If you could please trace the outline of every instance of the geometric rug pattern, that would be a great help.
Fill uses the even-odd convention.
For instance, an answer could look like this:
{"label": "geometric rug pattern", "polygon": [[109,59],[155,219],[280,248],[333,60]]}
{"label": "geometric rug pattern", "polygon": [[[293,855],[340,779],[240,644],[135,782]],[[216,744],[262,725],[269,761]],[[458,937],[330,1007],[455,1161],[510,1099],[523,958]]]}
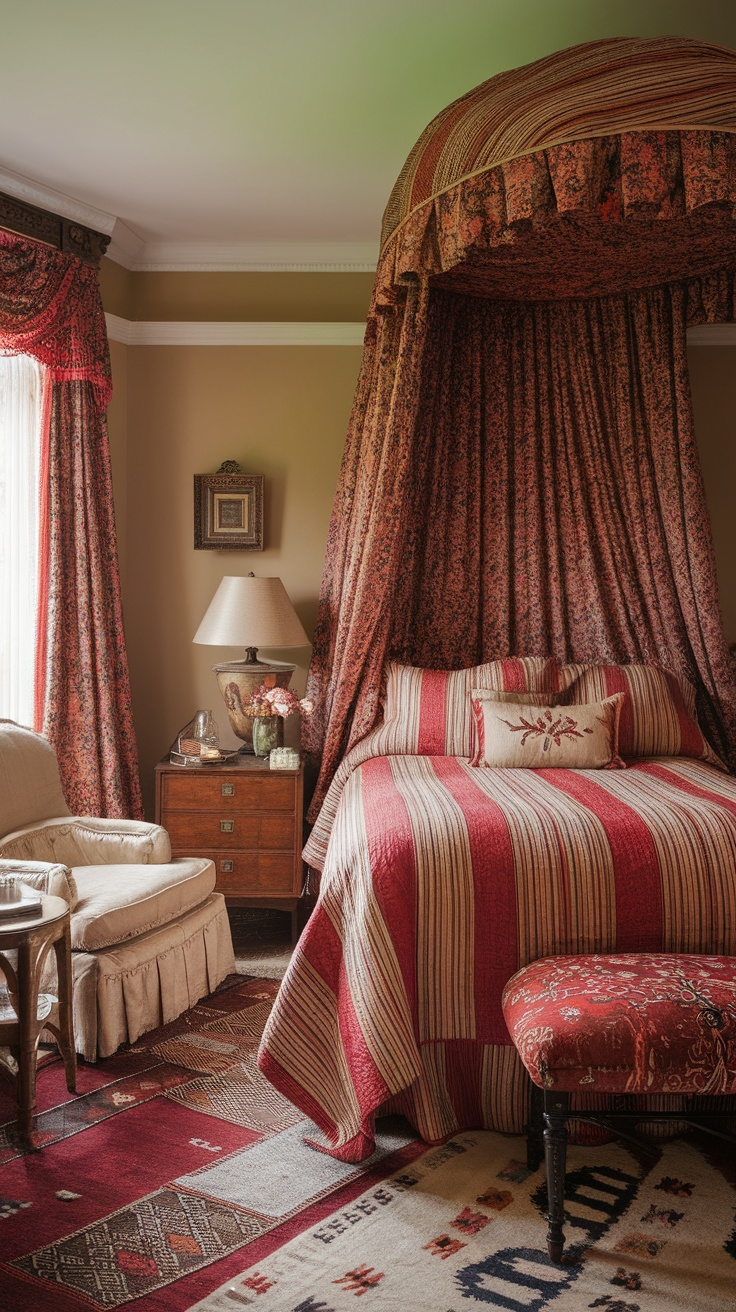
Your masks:
{"label": "geometric rug pattern", "polygon": [[373,1158],[355,1168],[305,1146],[304,1135],[319,1132],[259,1074],[256,1052],[279,982],[233,975],[217,993],[168,1025],[95,1065],[79,1064],[76,1097],[66,1093],[62,1062],[53,1059],[37,1076],[39,1152],[24,1149],[16,1140],[13,1103],[0,1087],[0,1312],[74,1312],[134,1306],[137,1312],[183,1312],[253,1259],[261,1258],[371,1182],[412,1160],[423,1148],[405,1122],[381,1125]]}
{"label": "geometric rug pattern", "polygon": [[546,1259],[543,1170],[527,1172],[522,1140],[484,1132],[464,1133],[429,1150],[402,1119],[379,1121],[374,1157],[356,1167],[313,1150],[303,1140],[319,1132],[265,1081],[255,1066],[256,1048],[279,982],[238,976],[176,1021],[94,1066],[79,1064],[77,1097],[67,1094],[62,1063],[55,1059],[38,1074],[40,1153],[21,1149],[13,1135],[14,1105],[0,1087],[0,1312],[85,1312],[131,1306],[135,1312],[229,1312],[252,1307],[259,1312],[469,1312],[490,1308],[513,1312],[736,1312],[736,1163],[727,1148],[689,1140],[658,1141],[649,1157],[618,1144],[569,1148],[566,1263],[556,1268]]}
{"label": "geometric rug pattern", "polygon": [[[258,1220],[222,1203],[213,1203],[169,1187],[126,1207],[74,1235],[17,1260],[13,1265],[20,1271],[85,1295],[96,1307],[113,1308],[163,1286],[243,1245],[265,1230]],[[48,1285],[46,1298],[52,1298]]]}
{"label": "geometric rug pattern", "polygon": [[287,1127],[303,1119],[303,1114],[290,1103],[267,1081],[258,1068],[255,1052],[238,1061],[234,1067],[220,1074],[191,1080],[166,1092],[170,1099],[201,1113],[268,1133]]}

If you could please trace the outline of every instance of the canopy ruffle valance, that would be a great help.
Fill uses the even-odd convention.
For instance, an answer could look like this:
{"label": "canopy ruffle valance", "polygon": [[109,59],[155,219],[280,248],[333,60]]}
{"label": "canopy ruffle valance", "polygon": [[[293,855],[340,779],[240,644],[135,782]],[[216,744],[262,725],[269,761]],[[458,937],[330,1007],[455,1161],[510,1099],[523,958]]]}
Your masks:
{"label": "canopy ruffle valance", "polygon": [[[615,38],[574,47],[489,79],[441,111],[420,136],[398,178],[384,213],[377,287],[386,288],[408,274],[435,274],[454,265],[484,236],[494,243],[516,223],[538,219],[554,208],[561,215],[587,210],[609,221],[643,206],[667,218],[722,200],[733,204],[733,166],[713,147],[717,135],[736,131],[733,50],[684,38],[668,37],[655,40]],[[622,137],[618,163],[615,148],[604,139]],[[681,204],[678,183],[687,181]],[[439,264],[431,250],[436,235]],[[665,158],[668,140],[675,157]],[[675,141],[684,132],[681,152]]]}
{"label": "canopy ruffle valance", "polygon": [[[679,38],[594,42],[489,80],[437,116],[412,151],[388,204],[360,375],[330,528],[308,692],[318,707],[307,746],[322,760],[312,817],[343,752],[371,728],[379,712],[382,671],[389,655],[417,664],[464,664],[510,654],[553,654],[572,660],[615,653],[615,659],[657,659],[694,679],[715,744],[736,763],[736,688],[721,625],[710,534],[692,427],[685,349],[686,324],[736,318],[736,52]],[[608,519],[594,493],[604,470],[627,485],[610,494],[626,511]],[[624,561],[615,603],[607,591],[610,560]],[[463,641],[455,644],[458,611],[463,613]],[[652,372],[662,386],[641,388]],[[582,477],[559,480],[571,467]]]}
{"label": "canopy ruffle valance", "polygon": [[462,181],[413,212],[382,253],[375,285],[375,306],[392,307],[400,300],[405,282],[430,278],[449,289],[498,299],[539,300],[614,294],[720,268],[733,257],[736,210],[736,124],[734,134],[714,131],[639,132],[569,143],[527,155]]}

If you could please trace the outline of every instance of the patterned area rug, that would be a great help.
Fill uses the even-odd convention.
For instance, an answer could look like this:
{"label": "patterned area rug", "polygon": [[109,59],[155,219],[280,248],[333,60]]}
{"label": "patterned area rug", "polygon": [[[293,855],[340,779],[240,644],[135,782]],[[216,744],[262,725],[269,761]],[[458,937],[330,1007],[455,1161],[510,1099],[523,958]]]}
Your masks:
{"label": "patterned area rug", "polygon": [[38,1074],[38,1152],[23,1152],[15,1141],[12,1102],[0,1088],[0,1254],[0,1312],[101,1310],[133,1305],[138,1312],[183,1312],[251,1262],[264,1260],[283,1243],[411,1162],[424,1149],[404,1121],[383,1122],[373,1158],[359,1167],[342,1164],[303,1145],[307,1121],[264,1080],[256,1066],[257,1045],[279,983],[232,976],[225,987],[177,1021],[96,1066],[79,1065],[77,1098],[69,1098],[58,1059]]}
{"label": "patterned area rug", "polygon": [[736,1192],[720,1170],[687,1141],[671,1141],[644,1159],[615,1144],[570,1150],[567,1183],[567,1246],[563,1266],[551,1264],[544,1245],[546,1194],[540,1171],[531,1176],[524,1164],[524,1142],[485,1132],[460,1134],[439,1149],[432,1149],[380,1185],[367,1190],[345,1207],[196,1305],[198,1312],[228,1312],[255,1304],[259,1312],[338,1312],[353,1305],[351,1296],[365,1298],[359,1308],[387,1312],[468,1312],[472,1306],[530,1312],[553,1308],[561,1312],[725,1312],[736,1307]]}
{"label": "patterned area rug", "polygon": [[254,1061],[258,1040],[277,988],[276,982],[239,978],[171,1025],[97,1066],[80,1066],[78,1097],[69,1099],[58,1061],[39,1074],[40,1152],[21,1152],[13,1138],[10,1102],[0,1098],[0,1312],[132,1308],[137,1312],[229,1312],[253,1305],[264,1312],[336,1312],[353,1307],[401,1312],[467,1312],[475,1304],[521,1312],[579,1312],[590,1307],[619,1312],[733,1312],[736,1300],[736,1161],[689,1140],[669,1141],[644,1158],[618,1145],[570,1149],[567,1264],[556,1269],[546,1259],[543,1172],[528,1175],[522,1141],[482,1132],[461,1134],[440,1148],[426,1150],[403,1120],[381,1122],[372,1160],[354,1168],[304,1146],[309,1125],[261,1076]]}

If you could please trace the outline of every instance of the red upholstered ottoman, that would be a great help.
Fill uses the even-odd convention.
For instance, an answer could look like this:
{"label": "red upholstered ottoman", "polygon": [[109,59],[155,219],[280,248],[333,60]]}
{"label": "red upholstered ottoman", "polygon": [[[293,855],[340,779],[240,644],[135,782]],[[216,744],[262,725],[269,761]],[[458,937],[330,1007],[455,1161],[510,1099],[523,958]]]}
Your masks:
{"label": "red upholstered ottoman", "polygon": [[[620,954],[552,957],[536,961],[515,974],[504,989],[503,1012],[511,1037],[535,1085],[544,1090],[543,1119],[549,1205],[547,1242],[551,1260],[560,1262],[563,1248],[565,1157],[570,1093],[714,1095],[736,1094],[736,957],[677,954]],[[723,1116],[693,1117],[689,1111],[647,1113],[645,1119],[677,1119],[720,1134]],[[644,1119],[641,1109],[636,1113],[575,1117],[609,1123]]]}

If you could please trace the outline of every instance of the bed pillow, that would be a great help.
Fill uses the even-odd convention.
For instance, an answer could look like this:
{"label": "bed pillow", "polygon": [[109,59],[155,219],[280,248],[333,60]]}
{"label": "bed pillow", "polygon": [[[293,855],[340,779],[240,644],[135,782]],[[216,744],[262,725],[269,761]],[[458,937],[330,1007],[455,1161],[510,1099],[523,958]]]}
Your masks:
{"label": "bed pillow", "polygon": [[497,768],[564,768],[583,769],[619,768],[624,765],[618,754],[618,724],[624,695],[619,693],[598,702],[568,706],[551,706],[542,702],[500,700],[492,693],[476,688],[470,691],[475,721],[477,748],[470,765]]}
{"label": "bed pillow", "polygon": [[474,749],[473,717],[470,694],[473,688],[520,693],[534,692],[551,695],[562,687],[559,668],[552,659],[528,657],[499,660],[456,671],[431,670],[392,663],[388,664],[383,725],[379,728],[381,750],[388,753],[435,755],[470,757]]}
{"label": "bed pillow", "polygon": [[566,666],[561,671],[563,686],[568,688],[566,703],[577,705],[599,700],[619,692],[624,694],[619,726],[619,750],[622,756],[646,757],[661,756],[685,756],[703,760],[720,768],[725,768],[705,739],[696,719],[695,690],[689,682],[655,664],[634,664],[624,665]]}

